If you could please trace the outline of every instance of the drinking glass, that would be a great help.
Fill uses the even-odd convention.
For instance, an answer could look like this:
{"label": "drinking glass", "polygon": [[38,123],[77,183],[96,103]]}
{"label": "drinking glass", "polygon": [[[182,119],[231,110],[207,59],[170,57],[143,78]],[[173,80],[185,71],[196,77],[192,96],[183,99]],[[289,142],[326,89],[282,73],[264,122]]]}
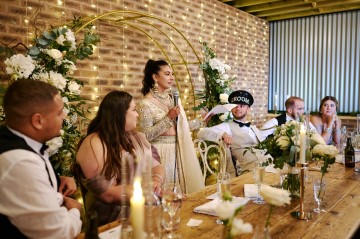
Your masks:
{"label": "drinking glass", "polygon": [[179,184],[175,183],[165,183],[162,188],[162,197],[161,201],[162,205],[162,218],[161,223],[166,232],[168,231],[164,238],[170,238],[168,239],[176,238],[180,238],[180,235],[176,234],[174,231],[175,228],[180,222],[179,212],[182,205],[182,198],[183,196]]}
{"label": "drinking glass", "polygon": [[323,200],[325,195],[326,185],[325,181],[323,180],[322,182],[320,179],[316,179],[314,182],[313,186],[314,192],[314,197],[317,203],[318,207],[312,210],[317,213],[323,212],[327,212],[325,210],[321,208],[321,204]]}
{"label": "drinking glass", "polygon": [[218,196],[220,200],[223,200],[224,195],[231,196],[230,179],[230,174],[226,172],[219,172],[217,176],[217,188]]}
{"label": "drinking glass", "polygon": [[261,163],[256,163],[254,169],[254,178],[257,185],[258,191],[256,199],[253,202],[257,204],[264,204],[265,202],[262,197],[261,197],[259,193],[260,191],[261,185],[263,182],[265,174],[265,167],[260,164]]}

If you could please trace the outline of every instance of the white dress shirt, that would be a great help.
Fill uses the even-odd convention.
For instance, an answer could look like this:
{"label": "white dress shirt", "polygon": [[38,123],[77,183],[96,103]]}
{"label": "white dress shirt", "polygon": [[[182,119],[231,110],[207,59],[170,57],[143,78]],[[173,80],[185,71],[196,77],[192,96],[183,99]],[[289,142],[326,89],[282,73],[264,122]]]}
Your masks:
{"label": "white dress shirt", "polygon": [[[74,208],[68,211],[66,207],[59,206],[58,200],[57,185],[55,174],[46,153],[43,157],[35,153],[27,150],[19,149],[4,152],[0,156],[0,213],[8,216],[11,223],[15,226],[25,235],[29,238],[52,238],[73,238],[80,233],[82,224],[79,210]],[[39,152],[42,144],[16,131],[9,129],[15,134],[23,138],[26,142],[35,152]],[[53,185],[52,187],[49,180],[49,174]],[[45,164],[46,163],[49,173],[46,171]]]}

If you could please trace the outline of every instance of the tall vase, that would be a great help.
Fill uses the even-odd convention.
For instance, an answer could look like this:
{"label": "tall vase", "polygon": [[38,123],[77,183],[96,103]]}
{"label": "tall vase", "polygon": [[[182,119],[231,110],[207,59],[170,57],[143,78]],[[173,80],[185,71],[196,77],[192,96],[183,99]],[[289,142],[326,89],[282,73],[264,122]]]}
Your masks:
{"label": "tall vase", "polygon": [[300,184],[299,169],[295,167],[289,167],[285,178],[284,179],[282,183],[282,188],[289,191],[291,195],[292,198],[296,198],[300,197]]}

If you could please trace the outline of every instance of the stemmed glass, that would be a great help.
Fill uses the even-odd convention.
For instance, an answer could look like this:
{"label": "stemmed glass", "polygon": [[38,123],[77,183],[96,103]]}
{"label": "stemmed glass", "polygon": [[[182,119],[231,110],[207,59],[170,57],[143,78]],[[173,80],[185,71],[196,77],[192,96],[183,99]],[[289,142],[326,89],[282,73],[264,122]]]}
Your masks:
{"label": "stemmed glass", "polygon": [[[231,192],[230,179],[231,177],[229,173],[227,172],[219,172],[217,176],[217,190],[218,196],[220,201],[224,200],[224,195],[231,197]],[[222,220],[218,218],[216,221],[217,224],[223,224]]]}
{"label": "stemmed glass", "polygon": [[321,204],[323,200],[325,195],[326,185],[326,184],[324,180],[316,179],[314,182],[313,186],[314,192],[314,197],[317,203],[318,207],[312,210],[317,213],[323,212],[327,212],[325,210],[321,208]]}
{"label": "stemmed glass", "polygon": [[261,185],[263,182],[265,174],[265,167],[260,164],[261,163],[256,163],[254,169],[254,178],[257,185],[258,191],[256,199],[253,202],[257,204],[264,204],[265,202],[262,197],[261,197],[259,193],[260,191]]}
{"label": "stemmed glass", "polygon": [[180,217],[178,213],[181,207],[182,203],[182,199],[183,195],[182,195],[180,186],[176,183],[167,183],[163,185],[162,190],[162,197],[161,201],[162,205],[162,219],[161,223],[164,229],[170,233],[165,234],[165,238],[180,238],[180,235],[174,233],[174,229],[176,225],[180,223]]}

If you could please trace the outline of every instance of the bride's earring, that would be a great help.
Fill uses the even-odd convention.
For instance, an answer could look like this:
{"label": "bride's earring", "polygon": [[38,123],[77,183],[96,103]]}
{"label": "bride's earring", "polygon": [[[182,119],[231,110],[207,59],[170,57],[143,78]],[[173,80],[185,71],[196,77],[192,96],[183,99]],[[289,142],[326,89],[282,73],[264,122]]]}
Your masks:
{"label": "bride's earring", "polygon": [[155,83],[153,87],[153,90],[157,90],[158,88],[158,84],[155,80]]}

